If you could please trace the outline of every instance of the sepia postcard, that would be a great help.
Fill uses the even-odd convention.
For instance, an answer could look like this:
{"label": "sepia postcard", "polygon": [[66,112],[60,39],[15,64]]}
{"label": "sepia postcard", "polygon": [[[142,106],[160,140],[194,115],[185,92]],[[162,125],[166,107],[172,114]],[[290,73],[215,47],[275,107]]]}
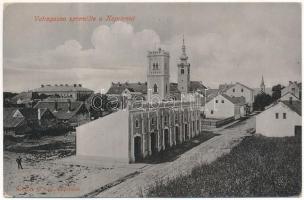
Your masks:
{"label": "sepia postcard", "polygon": [[202,2],[140,3],[125,2],[115,3],[3,3],[3,197],[27,197],[113,197],[141,198],[156,197],[200,197],[301,197],[302,187],[302,132],[301,101],[302,97],[301,24],[301,3],[206,3]]}

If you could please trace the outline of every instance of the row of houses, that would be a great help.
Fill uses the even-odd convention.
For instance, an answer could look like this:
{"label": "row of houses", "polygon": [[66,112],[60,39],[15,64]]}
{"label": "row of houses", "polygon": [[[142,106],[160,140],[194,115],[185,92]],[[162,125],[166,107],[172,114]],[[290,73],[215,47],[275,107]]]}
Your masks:
{"label": "row of houses", "polygon": [[53,127],[59,124],[63,124],[69,127],[75,127],[87,122],[90,120],[90,113],[83,102],[76,101],[72,102],[70,101],[66,102],[64,101],[60,102],[56,101],[39,101],[33,108],[21,107],[22,108],[14,107],[10,107],[4,108],[4,134],[7,135],[15,136],[33,133],[34,130],[40,132]]}

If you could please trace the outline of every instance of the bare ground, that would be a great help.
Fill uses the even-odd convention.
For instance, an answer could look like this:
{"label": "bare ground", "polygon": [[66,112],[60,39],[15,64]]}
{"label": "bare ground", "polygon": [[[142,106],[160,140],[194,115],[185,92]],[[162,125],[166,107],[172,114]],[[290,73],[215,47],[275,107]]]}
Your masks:
{"label": "bare ground", "polygon": [[[190,173],[193,168],[203,163],[209,163],[213,161],[217,158],[227,153],[245,137],[249,135],[248,130],[254,128],[254,119],[248,119],[231,128],[216,131],[218,135],[200,144],[180,155],[175,159],[168,162],[164,162],[156,164],[132,164],[109,162],[107,161],[81,158],[73,156],[75,153],[75,135],[61,136],[45,138],[39,144],[34,140],[30,140],[23,144],[9,144],[4,152],[4,188],[5,196],[12,197],[135,197],[146,196],[147,190],[151,185],[160,180],[168,180],[182,174]],[[23,159],[23,170],[18,170],[15,159],[19,154]]]}

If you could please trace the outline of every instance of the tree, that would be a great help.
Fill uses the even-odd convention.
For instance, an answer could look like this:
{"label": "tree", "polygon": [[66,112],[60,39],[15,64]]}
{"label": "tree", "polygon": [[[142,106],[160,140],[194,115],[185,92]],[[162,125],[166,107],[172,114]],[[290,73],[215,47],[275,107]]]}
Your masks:
{"label": "tree", "polygon": [[260,111],[264,110],[266,106],[270,105],[273,101],[273,99],[270,95],[263,93],[256,95],[255,98],[253,105],[253,109],[256,110]]}
{"label": "tree", "polygon": [[281,96],[281,91],[284,87],[279,84],[272,87],[272,97],[274,101],[279,99]]}

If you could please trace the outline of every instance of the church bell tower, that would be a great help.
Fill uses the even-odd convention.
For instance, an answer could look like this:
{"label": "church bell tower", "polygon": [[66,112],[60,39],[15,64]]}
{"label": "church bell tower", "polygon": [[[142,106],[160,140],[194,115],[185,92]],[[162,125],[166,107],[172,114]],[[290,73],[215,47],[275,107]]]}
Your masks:
{"label": "church bell tower", "polygon": [[169,52],[165,51],[160,48],[156,51],[149,51],[148,54],[148,59],[147,80],[147,94],[148,100],[150,103],[153,98],[153,102],[157,100],[163,100],[170,95],[170,86],[169,77],[170,79],[169,70]]}
{"label": "church bell tower", "polygon": [[182,94],[186,94],[189,92],[190,82],[190,63],[187,62],[188,58],[188,57],[186,54],[186,48],[184,40],[184,36],[183,35],[182,53],[180,57],[180,63],[178,63],[178,89]]}

